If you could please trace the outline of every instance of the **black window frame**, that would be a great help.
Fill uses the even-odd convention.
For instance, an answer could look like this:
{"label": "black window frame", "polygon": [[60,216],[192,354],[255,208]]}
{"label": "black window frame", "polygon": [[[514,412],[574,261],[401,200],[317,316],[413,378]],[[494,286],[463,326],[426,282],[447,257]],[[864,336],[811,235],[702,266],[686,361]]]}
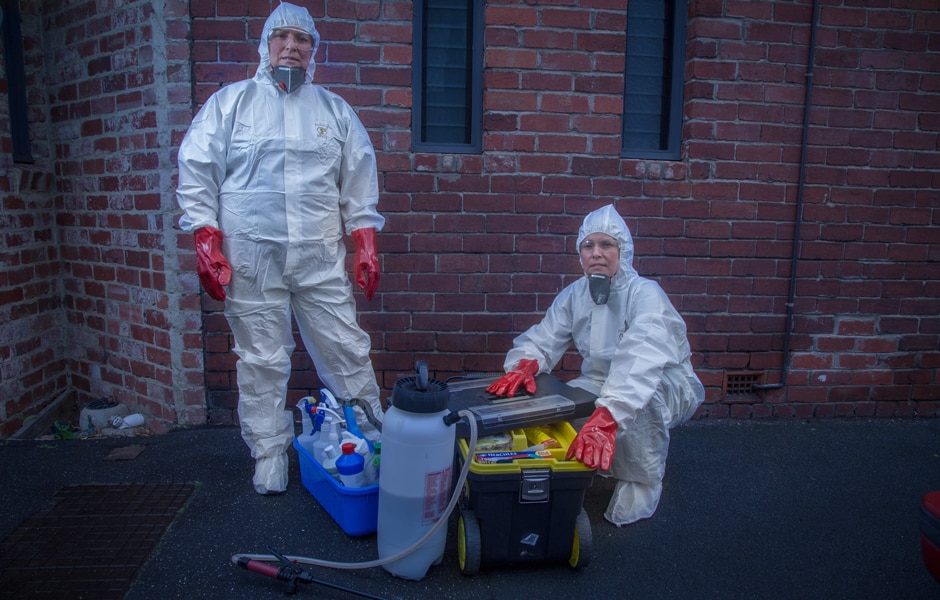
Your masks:
{"label": "black window frame", "polygon": [[[484,0],[416,0],[413,13],[412,102],[412,150],[419,152],[462,153],[482,153],[483,109],[483,72]],[[463,133],[461,140],[431,141],[427,140],[425,121],[428,113],[426,100],[428,96],[427,78],[430,67],[425,59],[427,52],[427,26],[429,13],[449,2],[465,6],[471,22],[466,24],[469,46],[465,66],[467,87],[466,92],[467,114],[455,113],[455,117],[461,117]],[[452,124],[455,128],[461,126],[456,118]]]}
{"label": "black window frame", "polygon": [[[683,119],[683,102],[684,88],[686,35],[688,0],[632,0],[627,7],[627,41],[624,68],[624,102],[622,127],[621,158],[677,160],[681,158],[681,142]],[[662,45],[663,56],[659,57],[662,88],[658,118],[657,142],[655,146],[647,140],[638,143],[635,129],[629,128],[631,116],[640,115],[639,111],[630,112],[631,90],[640,89],[636,77],[631,77],[631,42],[630,35],[631,21],[635,28],[641,19],[650,17],[649,11],[663,7],[667,9],[663,28]],[[642,74],[649,75],[654,71],[650,70]]]}
{"label": "black window frame", "polygon": [[33,164],[34,160],[31,149],[28,105],[20,17],[17,0],[1,0],[0,9],[0,36],[2,34],[6,73],[12,155],[14,163]]}

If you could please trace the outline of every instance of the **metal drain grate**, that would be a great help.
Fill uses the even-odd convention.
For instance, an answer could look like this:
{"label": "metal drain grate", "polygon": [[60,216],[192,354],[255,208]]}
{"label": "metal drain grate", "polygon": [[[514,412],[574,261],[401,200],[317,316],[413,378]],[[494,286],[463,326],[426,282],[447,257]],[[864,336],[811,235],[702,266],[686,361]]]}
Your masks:
{"label": "metal drain grate", "polygon": [[745,372],[726,372],[723,387],[723,396],[726,398],[752,398],[757,396],[757,391],[754,386],[762,384],[764,376],[763,372],[755,372],[747,371]]}
{"label": "metal drain grate", "polygon": [[195,489],[193,483],[147,483],[112,485],[73,485],[62,488],[45,507],[27,519],[0,544],[0,599],[24,597],[122,599],[163,534]]}

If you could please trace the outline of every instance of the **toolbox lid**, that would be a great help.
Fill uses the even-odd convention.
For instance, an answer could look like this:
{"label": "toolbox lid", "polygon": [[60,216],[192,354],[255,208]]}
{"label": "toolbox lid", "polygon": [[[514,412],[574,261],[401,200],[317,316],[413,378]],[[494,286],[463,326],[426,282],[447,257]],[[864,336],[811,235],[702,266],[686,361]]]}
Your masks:
{"label": "toolbox lid", "polygon": [[[517,428],[567,421],[589,416],[594,412],[596,396],[585,390],[567,385],[552,374],[543,373],[535,376],[536,390],[534,394],[527,393],[522,385],[516,396],[509,398],[499,397],[487,392],[486,388],[497,380],[499,376],[483,377],[469,377],[463,380],[448,380],[449,406],[452,411],[458,412],[465,409],[474,414],[480,436],[508,431]],[[457,424],[457,438],[469,438],[469,426],[462,421]]]}
{"label": "toolbox lid", "polygon": [[477,416],[485,429],[490,430],[508,430],[531,423],[563,419],[568,415],[573,414],[575,406],[574,402],[559,395],[550,395],[536,399],[532,398],[520,400],[515,399],[505,402],[486,405],[472,406],[468,409]]}

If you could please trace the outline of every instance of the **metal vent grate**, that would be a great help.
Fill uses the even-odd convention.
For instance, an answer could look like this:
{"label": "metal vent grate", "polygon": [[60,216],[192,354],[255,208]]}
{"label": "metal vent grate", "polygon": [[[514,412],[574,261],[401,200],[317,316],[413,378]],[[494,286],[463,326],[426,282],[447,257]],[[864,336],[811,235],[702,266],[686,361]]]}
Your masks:
{"label": "metal vent grate", "polygon": [[138,484],[110,484],[70,485],[63,488],[39,511],[26,519],[18,528],[0,543],[0,598],[94,598],[98,600],[122,599],[168,528],[195,490],[194,483],[142,483]]}
{"label": "metal vent grate", "polygon": [[723,396],[726,398],[751,398],[756,397],[758,393],[754,386],[763,384],[764,372],[726,372],[723,387]]}

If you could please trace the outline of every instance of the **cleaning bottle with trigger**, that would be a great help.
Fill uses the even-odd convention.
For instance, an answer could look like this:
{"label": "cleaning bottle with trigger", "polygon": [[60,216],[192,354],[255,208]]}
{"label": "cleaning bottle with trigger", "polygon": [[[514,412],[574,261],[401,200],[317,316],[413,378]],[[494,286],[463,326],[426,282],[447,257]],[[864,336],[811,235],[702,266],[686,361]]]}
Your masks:
{"label": "cleaning bottle with trigger", "polygon": [[311,413],[311,409],[315,411],[315,407],[310,401],[310,397],[304,397],[296,405],[301,414],[301,419],[302,431],[297,437],[298,443],[313,457],[313,447],[318,435],[315,426],[316,416]]}
{"label": "cleaning bottle with trigger", "polygon": [[315,442],[313,447],[314,451],[313,453],[314,459],[322,465],[324,464],[324,451],[327,446],[332,446],[337,450],[337,454],[340,446],[340,435],[339,431],[340,423],[335,419],[329,413],[325,413],[325,419],[321,428],[320,434]]}

